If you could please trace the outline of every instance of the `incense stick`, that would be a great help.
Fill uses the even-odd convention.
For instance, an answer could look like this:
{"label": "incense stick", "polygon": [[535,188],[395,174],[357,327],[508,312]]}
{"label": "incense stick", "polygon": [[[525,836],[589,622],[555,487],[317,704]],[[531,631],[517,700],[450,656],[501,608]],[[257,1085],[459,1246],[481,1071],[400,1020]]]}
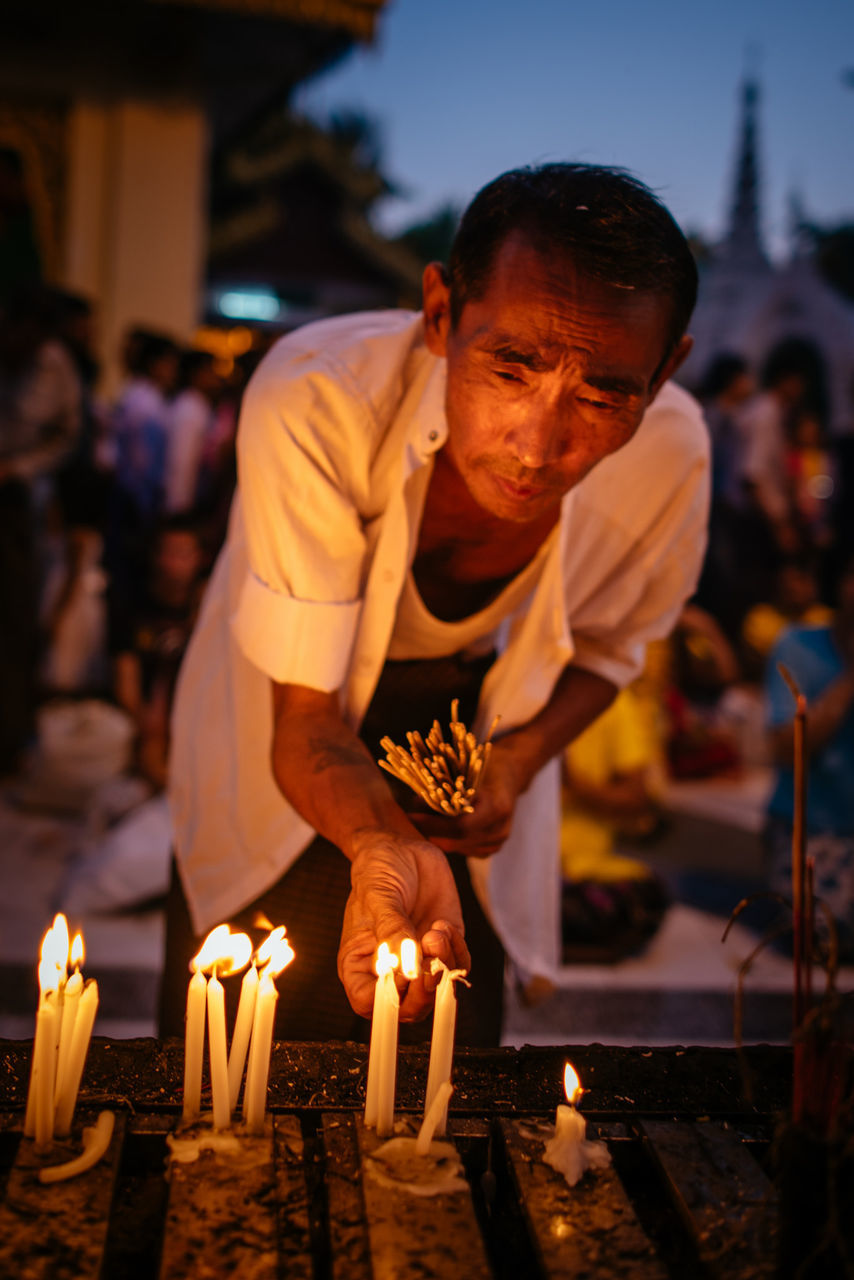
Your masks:
{"label": "incense stick", "polygon": [[425,739],[418,731],[407,732],[408,751],[387,736],[382,738],[380,744],[386,753],[386,759],[378,761],[380,767],[407,785],[434,811],[451,816],[473,812],[472,802],[483,779],[492,749],[492,735],[500,717],[494,717],[485,741],[481,744],[458,717],[459,699],[452,701],[448,740],[444,736],[441,725],[435,720]]}
{"label": "incense stick", "polygon": [[804,1013],[805,903],[806,826],[806,716],[807,702],[790,671],[782,663],[778,663],[778,669],[794,698],[796,707],[793,725],[793,764],[794,780],[792,843],[792,892],[794,981],[793,1021],[795,1031],[800,1026]]}

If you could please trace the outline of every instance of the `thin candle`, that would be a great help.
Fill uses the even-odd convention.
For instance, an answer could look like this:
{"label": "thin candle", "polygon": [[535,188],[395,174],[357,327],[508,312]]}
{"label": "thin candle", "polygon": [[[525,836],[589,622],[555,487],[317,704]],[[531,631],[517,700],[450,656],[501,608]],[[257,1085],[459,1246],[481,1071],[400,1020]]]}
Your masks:
{"label": "thin candle", "polygon": [[84,956],[83,935],[78,932],[75,936],[71,946],[71,961],[74,971],[64,984],[62,1015],[56,1075],[55,1102],[58,1111],[63,1090],[67,1085],[69,1077],[69,1064],[72,1042],[79,1003],[83,990],[83,977],[80,971]]}
{"label": "thin candle", "polygon": [[[35,1097],[34,1137],[37,1144],[42,1146],[51,1143],[54,1130],[54,1091],[56,1056],[55,1048],[58,1017],[58,989],[44,989],[44,1000],[40,1002],[37,1014],[33,1070]],[[40,984],[56,978],[55,968],[47,962],[44,967],[50,971],[40,976]]]}
{"label": "thin candle", "polygon": [[214,964],[212,975],[207,985],[207,1012],[211,1091],[214,1129],[221,1130],[228,1128],[230,1120],[227,1047],[225,1013],[225,996],[222,984],[217,977],[217,968]]}
{"label": "thin candle", "polygon": [[385,1137],[392,1133],[395,1094],[399,1001],[394,975],[399,963],[398,957],[391,952],[386,942],[379,946],[376,963],[378,977],[375,990],[369,1056],[364,1122],[367,1127],[375,1127],[378,1137]]}
{"label": "thin candle", "polygon": [[56,1110],[56,1131],[59,1136],[65,1136],[69,1133],[99,1002],[98,986],[96,981],[90,980],[85,982],[79,1001],[71,1040],[66,1072]]}
{"label": "thin candle", "polygon": [[186,1012],[182,1122],[186,1124],[193,1123],[198,1117],[200,1112],[206,1011],[206,992],[207,982],[196,957],[193,962],[195,971],[188,985]]}
{"label": "thin candle", "polygon": [[253,961],[243,978],[237,1016],[228,1059],[229,1106],[232,1113],[236,1106],[242,1081],[254,1018],[259,980],[257,964]]}
{"label": "thin candle", "polygon": [[[59,1010],[58,991],[60,982],[64,978],[68,951],[66,926],[63,949],[62,930],[57,928],[58,916],[42,938],[38,971],[39,998],[24,1129],[26,1137],[35,1137],[38,1129],[43,1141],[48,1121],[46,1112],[50,1111],[50,1133],[53,1133],[53,1096],[59,1035]],[[50,1108],[47,1105],[48,1076],[50,1081]]]}
{"label": "thin candle", "polygon": [[296,957],[286,937],[284,926],[278,926],[258,951],[258,960],[267,961],[259,979],[250,1043],[243,1113],[248,1134],[263,1134],[266,1108],[266,1100],[276,1007],[278,996],[274,980]]}
{"label": "thin candle", "polygon": [[[451,1080],[457,1005],[455,981],[464,978],[464,970],[450,970],[439,960],[434,958],[431,968],[434,973],[441,970],[441,976],[435,997],[434,1017],[425,1101],[424,1116],[428,1115],[439,1090],[443,1084]],[[445,1132],[447,1121],[447,1101],[445,1107],[438,1117],[435,1129],[437,1135],[442,1136]]]}

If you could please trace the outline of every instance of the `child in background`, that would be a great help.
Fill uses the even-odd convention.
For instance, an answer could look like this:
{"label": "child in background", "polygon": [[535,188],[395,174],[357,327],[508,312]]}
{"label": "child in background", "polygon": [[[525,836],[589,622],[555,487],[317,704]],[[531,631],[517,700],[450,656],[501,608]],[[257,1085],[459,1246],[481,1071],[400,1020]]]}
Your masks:
{"label": "child in background", "polygon": [[613,703],[565,752],[561,841],[563,962],[612,963],[642,948],[656,932],[668,904],[668,893],[655,875],[641,861],[622,855],[617,848],[619,835],[630,832],[635,836],[653,831],[660,820],[657,783],[658,754],[650,741],[648,718],[632,688],[621,691]]}
{"label": "child in background", "polygon": [[833,619],[833,611],[820,600],[819,578],[813,558],[806,554],[786,557],[777,572],[774,598],[770,601],[757,603],[746,615],[742,628],[742,659],[746,677],[757,682],[761,680],[769,654],[785,628],[793,625],[808,626],[828,626]]}

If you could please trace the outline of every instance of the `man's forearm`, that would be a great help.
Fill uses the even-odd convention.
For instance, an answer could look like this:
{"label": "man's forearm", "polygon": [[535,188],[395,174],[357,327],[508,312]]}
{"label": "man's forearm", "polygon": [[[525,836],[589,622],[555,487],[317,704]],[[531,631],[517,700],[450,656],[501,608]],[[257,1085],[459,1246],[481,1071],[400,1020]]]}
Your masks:
{"label": "man's forearm", "polygon": [[358,837],[367,830],[417,837],[415,828],[397,804],[385,780],[364,744],[341,718],[336,697],[300,687],[273,684],[274,733],[271,765],[279,787],[289,802],[314,829],[340,848],[351,860],[358,851]]}
{"label": "man's forearm", "polygon": [[600,676],[569,664],[562,673],[546,706],[528,723],[500,740],[503,747],[512,754],[514,766],[519,772],[521,792],[527,789],[534,777],[547,762],[556,756],[609,706],[618,691],[614,684]]}

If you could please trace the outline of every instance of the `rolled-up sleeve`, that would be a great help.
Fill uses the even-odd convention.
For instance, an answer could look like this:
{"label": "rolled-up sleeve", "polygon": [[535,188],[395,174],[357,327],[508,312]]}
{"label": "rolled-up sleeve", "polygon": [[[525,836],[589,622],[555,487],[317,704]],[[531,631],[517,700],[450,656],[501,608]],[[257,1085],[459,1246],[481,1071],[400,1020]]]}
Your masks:
{"label": "rolled-up sleeve", "polygon": [[242,408],[237,444],[241,502],[248,566],[231,619],[232,634],[246,658],[276,681],[332,691],[344,683],[360,615],[365,569],[365,542],[358,500],[364,493],[372,425],[366,409],[319,360],[296,352],[291,360],[272,362],[269,371],[259,370]]}
{"label": "rolled-up sleeve", "polygon": [[340,687],[345,678],[361,608],[360,600],[343,604],[297,600],[272,590],[250,572],[244,582],[237,610],[232,619],[233,633],[244,655],[277,682],[300,684],[330,692]]}

